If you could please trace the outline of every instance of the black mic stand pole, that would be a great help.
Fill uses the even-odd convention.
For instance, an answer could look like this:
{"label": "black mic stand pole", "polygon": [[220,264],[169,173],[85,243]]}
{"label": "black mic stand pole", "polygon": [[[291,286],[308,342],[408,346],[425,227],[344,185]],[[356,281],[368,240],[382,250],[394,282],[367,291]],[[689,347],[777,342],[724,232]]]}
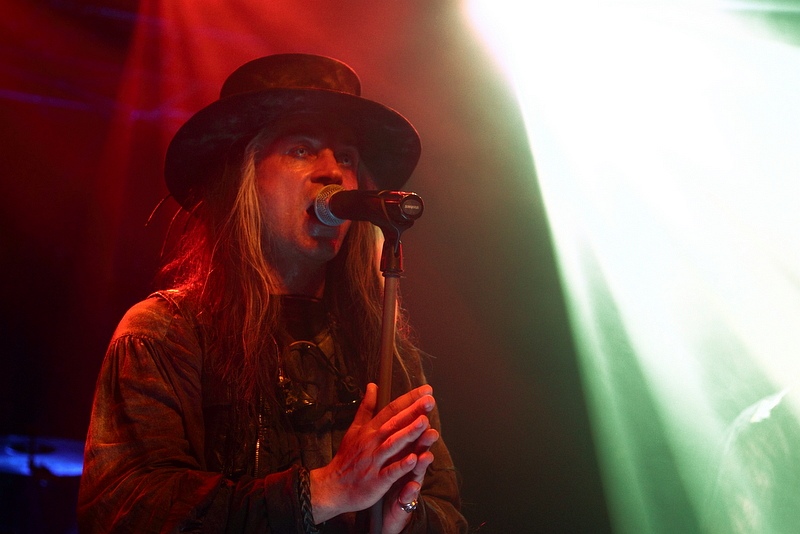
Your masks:
{"label": "black mic stand pole", "polygon": [[392,368],[394,351],[397,309],[397,301],[399,278],[403,271],[402,258],[402,245],[399,239],[385,239],[382,252],[380,269],[384,278],[383,310],[381,336],[378,385],[377,412],[388,405],[391,400]]}
{"label": "black mic stand pole", "polygon": [[[400,276],[403,272],[402,257],[402,245],[400,241],[400,235],[405,228],[400,228],[396,226],[385,227],[381,225],[384,236],[380,267],[384,279],[383,310],[379,364],[378,391],[376,413],[388,405],[391,400],[392,369],[395,345],[398,286]],[[370,534],[381,534],[382,529],[383,503],[381,498],[371,507],[371,523]]]}

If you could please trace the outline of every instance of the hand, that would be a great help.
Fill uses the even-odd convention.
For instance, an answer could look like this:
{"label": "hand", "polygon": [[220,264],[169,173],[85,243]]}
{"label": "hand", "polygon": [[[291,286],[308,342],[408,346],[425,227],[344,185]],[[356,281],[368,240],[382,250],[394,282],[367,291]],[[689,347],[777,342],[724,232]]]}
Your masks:
{"label": "hand", "polygon": [[[428,450],[439,434],[431,428],[427,415],[433,410],[435,403],[430,386],[422,386],[397,398],[374,416],[377,397],[377,386],[369,383],[366,393],[351,425],[343,438],[339,450],[329,465],[310,471],[312,509],[315,522],[319,523],[346,512],[362,510],[370,507],[385,495],[400,481],[404,479],[391,493],[395,494],[395,498],[420,491],[418,487],[433,457]],[[390,515],[389,519],[396,523],[399,516]]]}

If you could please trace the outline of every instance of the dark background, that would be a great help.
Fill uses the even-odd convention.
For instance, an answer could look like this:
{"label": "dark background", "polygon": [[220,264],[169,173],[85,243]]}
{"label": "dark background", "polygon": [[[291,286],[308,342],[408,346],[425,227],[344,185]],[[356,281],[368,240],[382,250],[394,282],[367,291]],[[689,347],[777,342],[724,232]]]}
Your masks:
{"label": "dark background", "polygon": [[[281,52],[308,52],[338,57],[355,68],[362,80],[364,95],[402,111],[422,133],[423,159],[407,187],[425,198],[426,214],[404,237],[405,271],[400,289],[424,349],[432,355],[429,372],[444,419],[443,433],[463,477],[464,513],[478,532],[604,532],[610,530],[576,360],[543,207],[523,126],[510,88],[455,1],[319,1],[141,2],[132,1],[5,1],[0,26],[0,164],[0,279],[3,303],[0,320],[0,435],[50,436],[84,440],[95,380],[108,339],[125,310],[149,293],[164,236],[175,206],[168,202],[146,226],[150,213],[166,193],[161,172],[164,152],[171,135],[190,114],[214,99],[227,73],[251,58]],[[32,530],[26,519],[3,518],[0,527]],[[11,492],[14,486],[4,483],[0,491]]]}

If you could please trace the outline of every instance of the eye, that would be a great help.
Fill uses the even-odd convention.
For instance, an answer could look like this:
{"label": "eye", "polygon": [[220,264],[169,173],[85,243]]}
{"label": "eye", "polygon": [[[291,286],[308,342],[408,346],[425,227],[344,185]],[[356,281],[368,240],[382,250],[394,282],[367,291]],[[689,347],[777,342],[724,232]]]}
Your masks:
{"label": "eye", "polygon": [[291,155],[298,158],[306,158],[311,156],[311,150],[307,146],[303,145],[299,145],[290,149],[288,152]]}
{"label": "eye", "polygon": [[337,156],[337,160],[341,165],[349,167],[354,167],[357,163],[357,156],[354,152],[350,151],[342,151]]}

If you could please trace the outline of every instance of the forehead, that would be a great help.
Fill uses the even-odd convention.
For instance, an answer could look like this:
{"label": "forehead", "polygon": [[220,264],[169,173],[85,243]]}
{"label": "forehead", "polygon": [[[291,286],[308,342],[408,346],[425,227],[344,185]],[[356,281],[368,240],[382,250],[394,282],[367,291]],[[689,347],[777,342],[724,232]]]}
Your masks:
{"label": "forehead", "polygon": [[308,137],[335,144],[347,145],[357,148],[359,144],[355,131],[340,118],[331,115],[315,114],[295,114],[280,119],[272,124],[266,129],[275,140],[291,137]]}

